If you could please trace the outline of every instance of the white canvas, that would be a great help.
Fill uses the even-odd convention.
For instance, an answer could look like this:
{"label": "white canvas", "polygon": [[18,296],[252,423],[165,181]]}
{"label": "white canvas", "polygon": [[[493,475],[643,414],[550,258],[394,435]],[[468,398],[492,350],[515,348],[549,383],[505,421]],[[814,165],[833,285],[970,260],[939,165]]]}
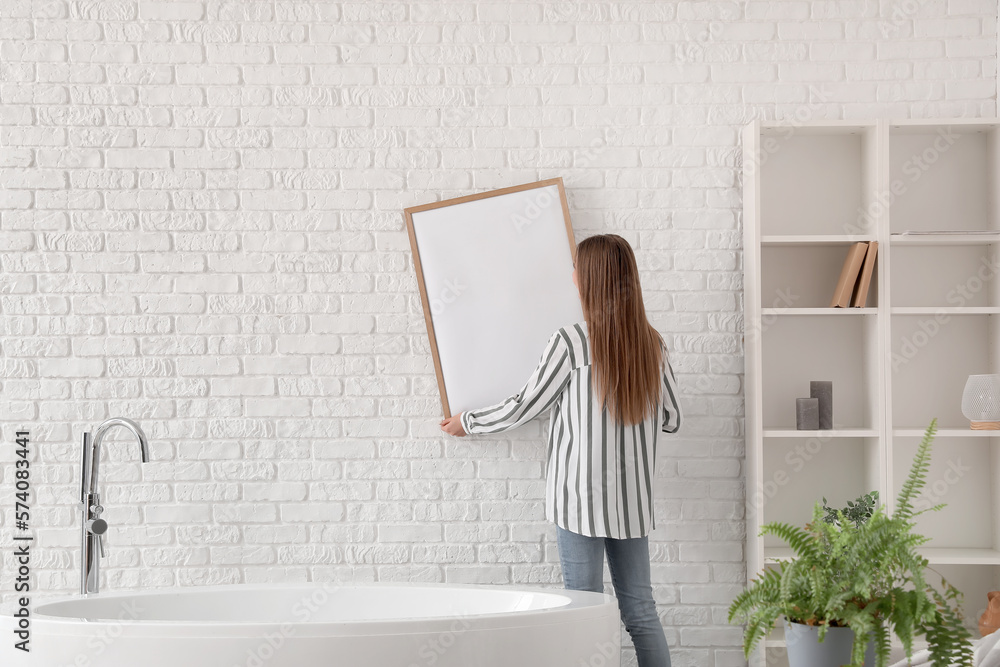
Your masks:
{"label": "white canvas", "polygon": [[572,281],[572,252],[558,186],[554,184],[413,213],[411,217],[430,311],[450,414],[494,404],[518,392],[539,362],[547,340],[558,328],[584,320],[577,290]]}

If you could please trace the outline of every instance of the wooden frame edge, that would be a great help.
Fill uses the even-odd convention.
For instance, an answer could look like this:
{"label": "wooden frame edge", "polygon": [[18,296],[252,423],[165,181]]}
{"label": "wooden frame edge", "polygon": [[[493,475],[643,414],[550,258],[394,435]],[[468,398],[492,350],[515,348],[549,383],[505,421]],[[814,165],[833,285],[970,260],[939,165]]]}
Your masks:
{"label": "wooden frame edge", "polygon": [[413,209],[404,209],[404,215],[408,233],[422,307],[424,312],[425,324],[428,335],[445,418],[451,418],[451,413],[446,391],[431,314],[421,265],[412,217]]}

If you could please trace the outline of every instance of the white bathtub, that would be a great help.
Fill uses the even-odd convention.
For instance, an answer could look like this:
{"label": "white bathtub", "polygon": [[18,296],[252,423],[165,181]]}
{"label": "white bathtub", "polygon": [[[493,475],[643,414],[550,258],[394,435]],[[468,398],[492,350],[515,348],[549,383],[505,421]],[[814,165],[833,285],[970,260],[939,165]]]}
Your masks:
{"label": "white bathtub", "polygon": [[41,603],[31,612],[30,654],[14,649],[14,618],[0,616],[0,665],[42,667],[474,667],[620,667],[620,624],[615,598],[601,594],[516,587],[388,584],[273,584],[217,586],[58,599]]}

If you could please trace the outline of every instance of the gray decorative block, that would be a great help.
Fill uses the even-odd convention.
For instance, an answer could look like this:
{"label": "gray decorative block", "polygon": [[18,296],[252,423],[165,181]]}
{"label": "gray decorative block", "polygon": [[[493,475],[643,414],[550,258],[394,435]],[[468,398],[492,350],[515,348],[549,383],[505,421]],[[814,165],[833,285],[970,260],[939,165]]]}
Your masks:
{"label": "gray decorative block", "polygon": [[816,430],[820,428],[820,422],[819,401],[815,398],[796,398],[796,426],[797,430]]}
{"label": "gray decorative block", "polygon": [[819,400],[819,429],[833,429],[833,390],[832,381],[810,381],[810,397],[815,398]]}

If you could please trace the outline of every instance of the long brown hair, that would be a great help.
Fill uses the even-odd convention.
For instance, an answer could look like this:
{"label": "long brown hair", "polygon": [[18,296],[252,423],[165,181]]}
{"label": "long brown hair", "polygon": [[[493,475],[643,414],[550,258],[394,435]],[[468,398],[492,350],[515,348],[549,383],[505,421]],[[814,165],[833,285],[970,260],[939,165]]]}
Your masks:
{"label": "long brown hair", "polygon": [[625,239],[615,234],[590,236],[579,243],[576,253],[576,270],[583,311],[589,330],[592,378],[597,399],[619,423],[629,425],[639,423],[658,409],[661,389],[662,337],[648,322],[644,307],[636,262],[632,249]]}

